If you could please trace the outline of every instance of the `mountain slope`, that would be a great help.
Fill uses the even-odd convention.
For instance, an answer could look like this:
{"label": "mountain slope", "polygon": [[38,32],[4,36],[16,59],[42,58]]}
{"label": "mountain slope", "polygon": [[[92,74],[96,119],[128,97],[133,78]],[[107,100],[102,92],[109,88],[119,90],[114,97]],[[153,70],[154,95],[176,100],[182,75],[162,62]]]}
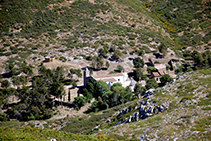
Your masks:
{"label": "mountain slope", "polygon": [[[151,140],[174,140],[172,139],[185,140],[189,139],[192,140],[200,140],[204,139],[211,140],[211,131],[210,127],[211,123],[211,95],[210,91],[211,87],[210,83],[211,76],[210,69],[207,69],[184,74],[179,77],[178,80],[163,87],[155,92],[154,97],[151,98],[151,102],[161,104],[164,102],[170,103],[166,111],[162,112],[163,113],[154,114],[150,117],[137,121],[133,121],[128,123],[124,123],[116,125],[117,120],[115,120],[118,114],[111,116],[115,119],[111,119],[113,124],[106,123],[105,125],[100,126],[99,132],[93,133],[94,137],[99,134],[113,137],[115,133],[116,134],[123,137],[128,139],[133,138]],[[135,113],[133,110],[130,114],[126,113],[124,118]],[[140,110],[139,113],[140,116]]]}
{"label": "mountain slope", "polygon": [[75,58],[83,57],[84,59],[88,57],[88,55],[97,56],[100,48],[104,49],[103,54],[108,57],[113,52],[108,52],[109,48],[114,47],[112,48],[120,49],[123,54],[137,53],[143,50],[147,53],[157,50],[157,46],[162,42],[171,47],[172,43],[167,32],[163,28],[162,24],[156,19],[153,19],[153,17],[139,0],[121,1],[123,0],[106,2],[98,1],[63,1],[65,0],[57,1],[48,1],[44,2],[40,1],[13,1],[5,1],[1,2],[1,38],[2,36],[0,55],[3,56],[8,56],[5,60],[9,57],[9,58],[17,56],[21,59],[26,59],[26,57],[30,64],[44,57],[42,56],[53,55],[59,58],[63,56],[67,61],[71,61]]}

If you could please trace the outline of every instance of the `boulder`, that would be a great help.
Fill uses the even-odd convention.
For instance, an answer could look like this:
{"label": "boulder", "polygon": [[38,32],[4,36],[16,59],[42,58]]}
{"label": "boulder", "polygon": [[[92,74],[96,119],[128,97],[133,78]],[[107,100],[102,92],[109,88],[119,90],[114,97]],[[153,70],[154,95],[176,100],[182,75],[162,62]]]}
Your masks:
{"label": "boulder", "polygon": [[122,112],[122,114],[125,114],[125,109],[123,109]]}
{"label": "boulder", "polygon": [[130,123],[132,118],[131,114],[128,119],[128,123]]}
{"label": "boulder", "polygon": [[127,112],[130,112],[134,109],[132,107],[128,109],[130,110]]}
{"label": "boulder", "polygon": [[115,124],[117,125],[121,123],[121,120],[120,120]]}
{"label": "boulder", "polygon": [[117,116],[117,120],[122,114],[121,110]]}
{"label": "boulder", "polygon": [[98,130],[98,129],[100,125],[97,126],[92,129],[92,131],[97,130]]}

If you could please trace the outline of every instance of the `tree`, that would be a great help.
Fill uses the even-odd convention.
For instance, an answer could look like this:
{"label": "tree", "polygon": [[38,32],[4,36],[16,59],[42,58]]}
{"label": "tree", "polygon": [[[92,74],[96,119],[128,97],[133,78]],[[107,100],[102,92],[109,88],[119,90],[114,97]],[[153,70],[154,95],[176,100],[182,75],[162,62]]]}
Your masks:
{"label": "tree", "polygon": [[162,55],[164,56],[166,52],[168,47],[167,47],[165,43],[162,42],[158,47],[159,52],[164,54]]}
{"label": "tree", "polygon": [[134,88],[134,92],[136,97],[137,96],[139,100],[140,96],[144,95],[146,91],[146,87],[144,87],[140,84],[136,83],[135,87]]}
{"label": "tree", "polygon": [[95,68],[99,69],[103,66],[103,62],[104,63],[100,57],[95,57],[92,61],[91,65],[92,65],[93,68]]}
{"label": "tree", "polygon": [[118,65],[117,68],[118,71],[121,72],[125,69],[120,65]]}
{"label": "tree", "polygon": [[166,69],[167,71],[170,70],[171,66],[168,64],[166,64]]}
{"label": "tree", "polygon": [[8,87],[10,86],[10,82],[7,80],[3,80],[1,83],[1,87],[9,88]]}
{"label": "tree", "polygon": [[137,69],[133,70],[134,78],[134,80],[138,82],[139,81],[143,79],[144,77],[143,73],[141,68],[135,68]]}
{"label": "tree", "polygon": [[81,107],[84,106],[86,102],[86,98],[82,96],[78,96],[80,97],[75,97],[74,99],[74,103],[76,106],[76,108],[77,106],[79,111]]}
{"label": "tree", "polygon": [[207,50],[207,51],[202,54],[202,55],[204,59],[203,63],[205,67],[210,67],[211,65],[211,54],[210,50]]}
{"label": "tree", "polygon": [[147,67],[148,74],[149,72],[151,74],[153,72],[157,72],[157,69],[154,67],[151,66]]}
{"label": "tree", "polygon": [[0,116],[0,121],[9,121],[10,119],[8,115],[4,113],[1,113]]}
{"label": "tree", "polygon": [[168,82],[172,81],[174,79],[172,78],[171,78],[169,74],[166,74],[162,76],[161,75],[160,80],[163,85],[167,83]]}
{"label": "tree", "polygon": [[147,90],[151,88],[157,88],[158,86],[158,85],[155,79],[154,78],[152,79],[148,79],[146,83],[146,88]]}
{"label": "tree", "polygon": [[21,73],[20,69],[16,67],[15,66],[14,64],[10,63],[6,63],[5,65],[5,69],[7,72],[9,76],[17,75]]}
{"label": "tree", "polygon": [[13,84],[17,86],[20,85],[21,85],[20,77],[16,76],[13,76],[12,79]]}
{"label": "tree", "polygon": [[65,96],[65,92],[63,84],[59,81],[57,82],[55,82],[51,84],[50,89],[50,94],[51,94],[56,97],[59,98],[63,96],[64,94]]}
{"label": "tree", "polygon": [[72,85],[73,87],[77,87],[77,83],[75,82],[73,82]]}
{"label": "tree", "polygon": [[191,55],[196,65],[200,67],[201,65],[202,67],[203,62],[203,58],[201,54],[197,51],[194,50],[192,54]]}
{"label": "tree", "polygon": [[99,110],[98,105],[98,101],[94,101],[91,106],[91,109],[95,112],[97,112]]}
{"label": "tree", "polygon": [[140,58],[135,58],[133,61],[134,67],[137,68],[143,68],[144,66],[144,61]]}
{"label": "tree", "polygon": [[112,54],[112,58],[115,60],[118,60],[122,55],[122,54],[120,50],[115,50],[113,56]]}
{"label": "tree", "polygon": [[109,87],[107,83],[101,80],[99,80],[98,82],[97,80],[95,87],[96,93],[95,97],[101,96],[107,92],[108,90],[109,92]]}
{"label": "tree", "polygon": [[106,63],[107,70],[108,69],[110,65],[108,61]]}
{"label": "tree", "polygon": [[117,49],[116,48],[115,46],[111,46],[109,50],[109,52],[113,52]]}
{"label": "tree", "polygon": [[27,76],[22,76],[24,75],[20,76],[20,81],[22,85],[26,85],[28,81],[28,80]]}
{"label": "tree", "polygon": [[24,66],[22,69],[23,72],[28,75],[31,76],[33,75],[33,71],[31,67],[27,66]]}
{"label": "tree", "polygon": [[93,69],[89,69],[90,73],[91,76],[93,73]]}
{"label": "tree", "polygon": [[86,86],[86,88],[90,94],[91,93],[93,96],[95,92],[95,83],[96,83],[94,79],[91,77],[88,82]]}

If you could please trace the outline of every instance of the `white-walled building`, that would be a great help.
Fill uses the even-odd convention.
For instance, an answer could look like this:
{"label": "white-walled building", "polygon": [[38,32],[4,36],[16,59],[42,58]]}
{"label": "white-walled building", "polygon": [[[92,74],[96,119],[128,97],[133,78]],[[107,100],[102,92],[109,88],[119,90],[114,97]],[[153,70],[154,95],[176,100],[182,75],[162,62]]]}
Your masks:
{"label": "white-walled building", "polygon": [[123,87],[127,87],[129,86],[133,92],[136,83],[135,81],[129,78],[127,73],[117,73],[113,74],[97,75],[87,76],[89,72],[87,68],[86,68],[84,72],[84,87],[86,87],[86,83],[87,84],[90,77],[91,77],[96,81],[102,80],[102,81],[106,82],[109,86],[110,88],[113,84],[117,83],[121,83]]}

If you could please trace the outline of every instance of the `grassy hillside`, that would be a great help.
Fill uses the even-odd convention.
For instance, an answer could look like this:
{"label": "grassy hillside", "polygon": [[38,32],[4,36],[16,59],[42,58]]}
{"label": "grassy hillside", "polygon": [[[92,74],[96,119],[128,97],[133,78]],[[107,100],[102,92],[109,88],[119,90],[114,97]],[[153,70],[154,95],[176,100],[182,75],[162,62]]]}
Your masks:
{"label": "grassy hillside", "polygon": [[0,139],[1,141],[14,140],[28,140],[32,141],[37,140],[48,141],[52,139],[59,140],[74,140],[81,141],[88,140],[92,141],[105,140],[115,140],[109,137],[110,138],[108,138],[104,136],[93,137],[85,135],[68,133],[55,130],[46,129],[32,128],[26,127],[22,129],[15,129],[0,127]]}
{"label": "grassy hillside", "polygon": [[[143,50],[147,53],[152,52],[151,48],[157,49],[158,43],[164,43],[166,46],[176,50],[178,49],[182,50],[189,46],[205,49],[209,49],[210,45],[209,41],[211,36],[210,29],[210,1],[192,1],[188,0],[184,1],[179,0],[171,1],[155,1],[149,2],[145,0],[140,1],[136,0],[119,0],[115,1],[111,0],[107,1],[102,0],[88,1],[82,0],[70,1],[66,0],[52,1],[44,1],[35,0],[31,1],[19,0],[21,1],[13,0],[11,1],[3,0],[0,3],[1,7],[0,20],[0,29],[1,43],[0,56],[18,56],[23,59],[27,58],[34,59],[34,56],[38,57],[53,54],[58,57],[65,56],[65,53],[70,53],[75,49],[90,47],[89,52],[93,47],[94,51],[88,53],[92,54],[101,47],[108,51],[110,47],[115,47],[123,51],[129,51],[131,54],[138,53]],[[87,54],[81,53],[74,50],[74,54],[70,54],[74,57],[81,56],[86,60]],[[62,57],[61,60],[67,61]]]}
{"label": "grassy hillside", "polygon": [[162,22],[167,32],[171,34],[171,36],[175,38],[175,42],[182,47],[179,49],[183,49],[189,46],[195,47],[204,45],[202,46],[210,47],[210,44],[208,44],[211,38],[211,6],[211,2],[208,0],[203,0],[205,1],[199,0],[179,0],[165,1],[167,0],[161,1],[154,1],[150,2],[143,0],[141,1],[144,1],[146,7],[150,9],[156,18]]}
{"label": "grassy hillside", "polygon": [[[67,117],[63,119],[55,120],[47,120],[43,128],[52,128],[62,126],[61,130],[66,132],[54,131],[47,129],[43,130],[33,127],[38,124],[31,122],[26,123],[14,121],[0,123],[1,129],[3,131],[1,137],[6,140],[11,139],[26,139],[34,140],[35,138],[39,138],[45,140],[52,138],[70,140],[74,139],[83,140],[89,139],[95,140],[99,138],[103,139],[105,137],[108,139],[113,138],[116,140],[134,140],[142,138],[149,140],[153,139],[158,140],[162,139],[165,140],[178,138],[178,140],[185,140],[189,139],[194,140],[204,140],[202,139],[210,140],[211,138],[210,128],[211,122],[211,95],[210,91],[211,87],[210,83],[211,75],[211,69],[204,69],[186,73],[180,76],[178,80],[163,87],[158,89],[157,90],[153,97],[151,97],[151,102],[159,105],[163,103],[169,103],[168,105],[167,111],[161,112],[152,115],[144,119],[140,119],[137,121],[132,120],[130,123],[116,124],[119,120],[124,119],[130,115],[133,115],[139,108],[135,110],[134,107],[136,106],[137,100],[95,113],[88,114],[83,116]],[[118,112],[127,107],[133,107],[134,110],[128,113],[123,115],[118,119],[116,119]],[[92,132],[91,131],[96,125],[100,125],[98,129]],[[111,122],[107,123],[106,122],[111,116]],[[73,134],[69,133],[78,133],[85,134],[87,135]],[[12,132],[16,132],[20,134],[13,135]],[[95,137],[86,136],[90,134]]]}
{"label": "grassy hillside", "polygon": [[[163,42],[170,48],[173,44],[167,33],[164,31],[163,26],[158,20],[154,18],[140,1],[136,0],[122,1],[123,0],[105,2],[96,0],[94,3],[87,1],[67,1],[63,0],[57,1],[24,1],[26,0],[18,1],[6,1],[1,1],[1,25],[0,29],[1,33],[1,43],[2,47],[0,51],[0,56],[10,56],[14,57],[16,56],[22,59],[35,60],[40,57],[52,54],[58,57],[64,56],[68,62],[66,54],[71,54],[72,57],[83,56],[85,60],[88,55],[87,53],[77,51],[81,48],[88,47],[89,53],[93,56],[94,52],[98,52],[99,48],[104,48],[106,54],[108,51],[111,47],[118,49],[127,54],[128,50],[131,54],[140,52],[141,49],[148,53],[152,51],[149,47],[157,49],[158,43]],[[90,52],[93,48],[94,50]]]}
{"label": "grassy hillside", "polygon": [[[167,112],[159,113],[145,119],[128,123],[124,123],[120,125],[116,125],[116,122],[123,117],[117,120],[113,120],[114,122],[104,124],[100,129],[102,129],[93,135],[107,135],[112,137],[118,135],[128,139],[133,138],[143,138],[147,140],[165,140],[169,139],[172,140],[176,138],[179,140],[211,140],[210,124],[211,126],[211,102],[210,91],[211,87],[210,83],[211,76],[210,69],[206,69],[204,70],[200,70],[182,75],[181,75],[179,79],[173,83],[167,85],[158,90],[152,100],[154,104],[155,103],[162,103],[166,102],[170,103]],[[123,120],[130,115],[132,115],[137,111],[132,111],[132,113],[128,113],[124,115]],[[112,116],[116,118],[116,115]]]}

